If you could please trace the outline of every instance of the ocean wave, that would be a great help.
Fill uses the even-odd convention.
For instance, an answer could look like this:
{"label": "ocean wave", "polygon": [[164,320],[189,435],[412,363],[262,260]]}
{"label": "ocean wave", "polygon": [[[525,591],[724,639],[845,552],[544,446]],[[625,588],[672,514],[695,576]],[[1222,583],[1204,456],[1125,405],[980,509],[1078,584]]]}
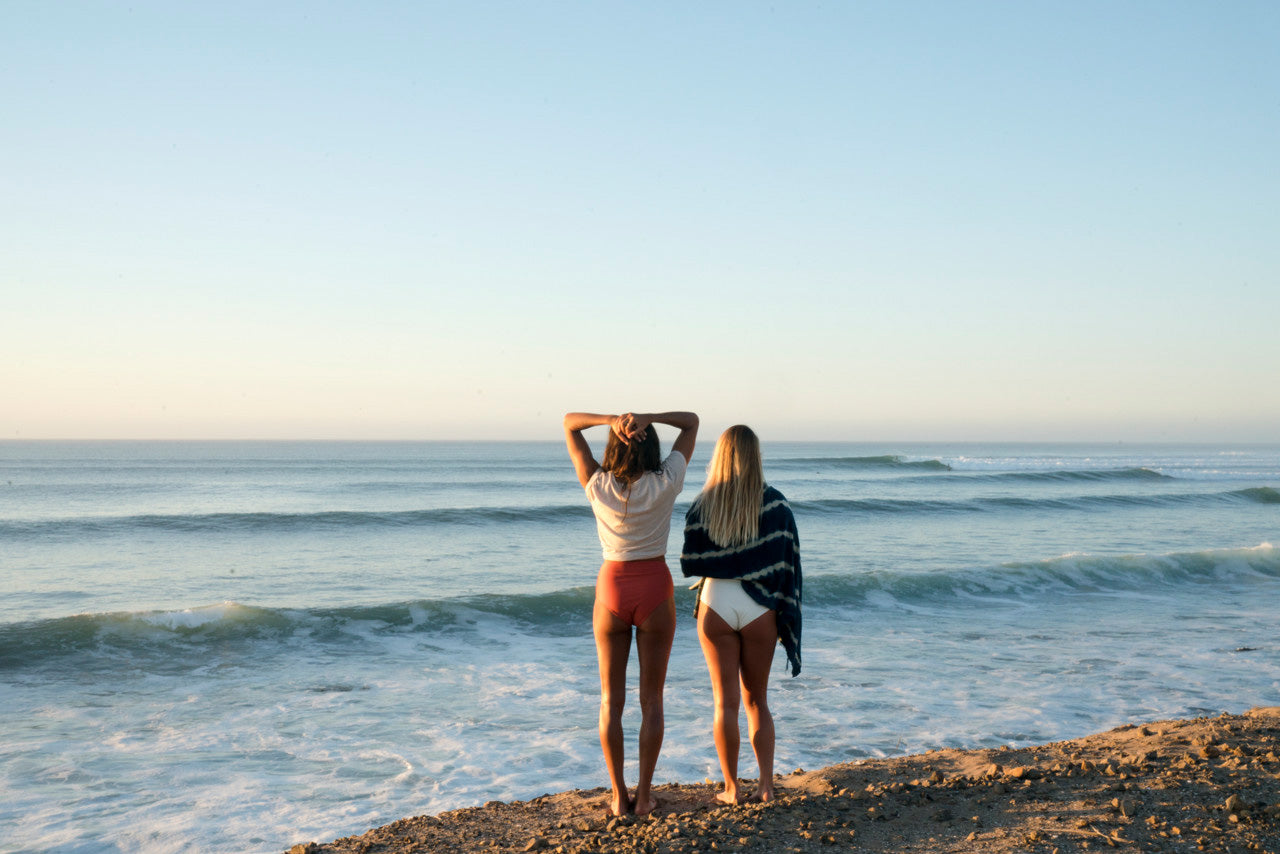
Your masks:
{"label": "ocean wave", "polygon": [[[948,479],[967,482],[1026,482],[1061,483],[1099,481],[1147,481],[1170,480],[1174,478],[1151,468],[1140,466],[1106,469],[1061,469],[995,472],[991,473],[958,471],[951,465],[939,459],[912,460],[900,455],[882,455],[878,456],[783,458],[769,461],[767,467],[785,469],[804,468],[881,471],[889,470],[901,472],[900,481],[936,481],[937,473],[952,473]],[[932,473],[912,477],[911,473],[921,471]]]}
{"label": "ocean wave", "polygon": [[997,482],[1017,481],[1024,482],[1066,482],[1089,481],[1144,481],[1175,480],[1173,477],[1147,467],[1132,467],[1113,469],[1025,471],[1004,472],[988,474],[970,474],[956,475],[968,481]]}
{"label": "ocean wave", "polygon": [[[190,609],[128,613],[89,614],[0,625],[0,673],[43,672],[65,678],[102,669],[184,674],[225,666],[263,667],[272,656],[304,655],[317,646],[345,654],[378,645],[410,643],[425,656],[446,655],[449,648],[487,643],[521,634],[542,637],[590,637],[593,588],[588,586],[537,594],[487,594],[453,598],[325,608],[269,608],[230,602]],[[999,601],[1013,606],[1042,607],[1065,595],[1134,592],[1200,596],[1207,586],[1280,581],[1280,550],[1266,543],[1253,548],[1209,550],[1161,555],[1066,555],[1039,561],[938,572],[889,571],[810,575],[805,584],[805,607],[817,617],[834,609],[845,619],[849,610],[900,608],[956,609]],[[679,582],[676,588],[678,613],[689,614],[694,594]]]}
{"label": "ocean wave", "polygon": [[[392,511],[326,511],[307,513],[279,513],[263,512],[73,517],[65,519],[0,520],[0,540],[67,539],[147,533],[198,534],[280,534],[335,531],[369,528],[406,528],[444,525],[473,526],[508,524],[555,524],[592,519],[591,508],[586,503],[477,507]],[[1166,507],[1280,503],[1280,490],[1264,486],[1221,492],[1190,492],[1151,494],[1095,494],[1035,497],[991,496],[962,499],[931,498],[923,499],[878,498],[792,500],[791,505],[796,512],[829,515],[897,514],[901,513],[940,514],[1049,510],[1054,511],[1090,511],[1136,507]],[[673,513],[681,519],[689,502],[678,502]]]}
{"label": "ocean wave", "polygon": [[938,459],[918,460],[911,460],[899,455],[876,455],[878,456],[828,457],[808,457],[771,459],[768,463],[768,467],[813,466],[841,469],[912,469],[944,472],[951,471],[952,467]]}
{"label": "ocean wave", "polygon": [[591,633],[592,586],[541,594],[483,594],[457,598],[329,608],[271,608],[228,602],[193,609],[85,614],[52,619],[0,625],[0,672],[37,667],[50,663],[88,669],[138,666],[150,672],[179,672],[224,665],[229,661],[260,662],[263,655],[305,649],[309,644],[329,645],[347,649],[391,637],[443,638],[492,632],[491,621],[499,621],[505,630],[527,630],[550,636]]}
{"label": "ocean wave", "polygon": [[1132,507],[1162,507],[1231,504],[1269,504],[1280,503],[1280,492],[1269,486],[1221,492],[1193,492],[1144,495],[1139,494],[1087,495],[1055,497],[1027,497],[1005,496],[982,497],[960,500],[934,499],[824,499],[791,501],[792,510],[822,514],[966,513],[1019,510],[1091,511]]}
{"label": "ocean wave", "polygon": [[1037,606],[1062,595],[1094,593],[1140,593],[1200,591],[1205,586],[1280,580],[1280,550],[1268,542],[1252,548],[1220,549],[1158,555],[1104,555],[1070,554],[1040,561],[1007,563],[996,567],[982,567],[944,572],[871,572],[853,575],[821,576],[805,580],[806,607],[954,607],[966,603],[982,603],[997,599],[1007,603]]}
{"label": "ocean wave", "polygon": [[136,531],[186,533],[293,531],[307,531],[373,527],[406,527],[440,525],[480,525],[500,523],[556,522],[593,517],[590,508],[585,502],[581,504],[451,508],[397,511],[326,511],[306,513],[284,513],[262,512],[75,517],[66,519],[16,520],[0,521],[0,539],[52,536],[61,537],[96,536]]}

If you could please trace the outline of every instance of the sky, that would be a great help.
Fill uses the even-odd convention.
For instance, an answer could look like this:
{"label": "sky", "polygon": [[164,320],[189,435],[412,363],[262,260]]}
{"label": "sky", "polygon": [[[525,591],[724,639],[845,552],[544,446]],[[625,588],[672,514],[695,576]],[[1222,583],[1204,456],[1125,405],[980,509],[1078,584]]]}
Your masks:
{"label": "sky", "polygon": [[1280,5],[1273,2],[651,2],[2,2],[0,25],[0,438],[559,439],[564,411],[696,410],[707,430],[745,421],[770,440],[933,441],[1280,441]]}

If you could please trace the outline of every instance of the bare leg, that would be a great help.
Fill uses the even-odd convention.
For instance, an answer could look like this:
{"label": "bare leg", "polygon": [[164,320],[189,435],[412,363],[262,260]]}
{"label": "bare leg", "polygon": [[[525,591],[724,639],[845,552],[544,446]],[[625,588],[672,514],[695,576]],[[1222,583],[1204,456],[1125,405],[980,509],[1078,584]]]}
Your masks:
{"label": "bare leg", "polygon": [[741,638],[725,621],[709,607],[703,606],[699,610],[698,628],[699,638],[708,666],[713,693],[714,709],[713,735],[725,783],[724,791],[715,796],[722,802],[733,804],[741,801],[737,772],[740,747],[740,736],[738,719],[740,702],[739,671]]}
{"label": "bare leg", "polygon": [[775,747],[775,732],[773,719],[767,701],[768,681],[778,638],[776,612],[771,610],[742,628],[739,634],[742,643],[740,671],[744,705],[748,722],[750,740],[759,766],[759,786],[755,797],[763,802],[774,798],[773,767]]}
{"label": "bare leg", "polygon": [[631,640],[631,627],[611,613],[601,602],[596,601],[593,612],[593,629],[597,649],[601,688],[599,727],[600,738],[612,789],[611,812],[616,815],[623,815],[630,811],[630,801],[624,778],[624,747],[622,719],[626,690],[626,669],[629,657]]}
{"label": "bare leg", "polygon": [[636,638],[640,670],[639,681],[639,694],[642,717],[639,738],[639,780],[635,791],[634,810],[636,815],[646,815],[658,805],[651,793],[652,780],[664,735],[664,686],[676,624],[674,597],[670,597],[651,613],[637,629]]}

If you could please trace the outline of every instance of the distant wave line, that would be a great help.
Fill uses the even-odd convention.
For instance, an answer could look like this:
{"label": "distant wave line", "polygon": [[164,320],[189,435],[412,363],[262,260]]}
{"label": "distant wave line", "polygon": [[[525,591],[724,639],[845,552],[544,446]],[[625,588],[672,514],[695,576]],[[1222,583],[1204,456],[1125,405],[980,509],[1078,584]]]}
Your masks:
{"label": "distant wave line", "polygon": [[923,469],[942,472],[951,471],[952,467],[938,459],[918,460],[910,460],[900,455],[879,455],[875,456],[810,457],[782,458],[769,461],[769,465],[785,466],[798,465],[816,465],[833,468],[860,469]]}
{"label": "distant wave line", "polygon": [[1157,481],[1162,480],[1176,480],[1173,476],[1167,475],[1146,467],[1132,467],[1116,469],[1069,470],[1023,471],[978,474],[958,473],[954,476],[969,481],[1010,481],[1055,482],[1127,480]]}
{"label": "distant wave line", "polygon": [[164,514],[0,522],[0,538],[39,535],[77,536],[140,530],[182,533],[195,532],[290,531],[295,530],[336,529],[367,526],[408,527],[438,524],[479,525],[495,523],[544,522],[593,517],[589,506],[584,503],[580,505],[549,505],[455,508],[396,511],[325,511],[306,513],[245,512],[179,515]]}
{"label": "distant wave line", "polygon": [[[326,511],[306,513],[241,512],[181,515],[171,514],[0,521],[0,540],[18,540],[39,537],[69,538],[113,535],[137,531],[169,533],[238,533],[343,530],[368,527],[407,528],[438,525],[551,524],[592,519],[591,508],[585,503],[578,504],[453,508],[395,511]],[[1271,487],[1257,487],[1212,493],[1191,492],[1150,495],[1129,494],[1052,497],[986,496],[962,500],[874,498],[792,500],[791,505],[798,514],[831,514],[967,513],[1034,510],[1079,511],[1133,507],[1187,506],[1230,503],[1280,505],[1280,492]],[[677,503],[675,516],[681,519],[688,504]]]}
{"label": "distant wave line", "polygon": [[1280,504],[1280,492],[1270,486],[1245,489],[1215,493],[1168,493],[1157,495],[1095,495],[1035,498],[1001,496],[997,497],[982,497],[957,501],[941,499],[823,499],[792,501],[791,505],[797,513],[813,512],[826,514],[845,513],[885,514],[904,513],[964,513],[1012,510],[1044,510],[1083,511],[1123,507],[1141,507],[1241,503]]}

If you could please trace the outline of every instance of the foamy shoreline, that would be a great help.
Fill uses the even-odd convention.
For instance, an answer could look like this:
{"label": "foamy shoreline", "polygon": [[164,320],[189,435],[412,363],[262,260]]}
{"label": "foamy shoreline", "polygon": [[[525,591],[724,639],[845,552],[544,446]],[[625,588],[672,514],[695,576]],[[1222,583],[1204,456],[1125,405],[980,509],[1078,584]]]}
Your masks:
{"label": "foamy shoreline", "polygon": [[603,789],[576,790],[513,803],[496,802],[402,821],[326,844],[301,843],[288,850],[294,854],[408,854],[415,851],[505,852],[546,850],[558,854],[654,854],[660,852],[948,851],[963,854],[1094,850],[1191,851],[1280,851],[1280,707],[1260,707],[1238,715],[1132,724],[1084,738],[1019,749],[941,750],[911,756],[865,760],[779,776],[777,801],[731,807],[714,804],[711,784],[672,784],[659,787],[660,809],[645,819],[613,819],[606,814]]}

